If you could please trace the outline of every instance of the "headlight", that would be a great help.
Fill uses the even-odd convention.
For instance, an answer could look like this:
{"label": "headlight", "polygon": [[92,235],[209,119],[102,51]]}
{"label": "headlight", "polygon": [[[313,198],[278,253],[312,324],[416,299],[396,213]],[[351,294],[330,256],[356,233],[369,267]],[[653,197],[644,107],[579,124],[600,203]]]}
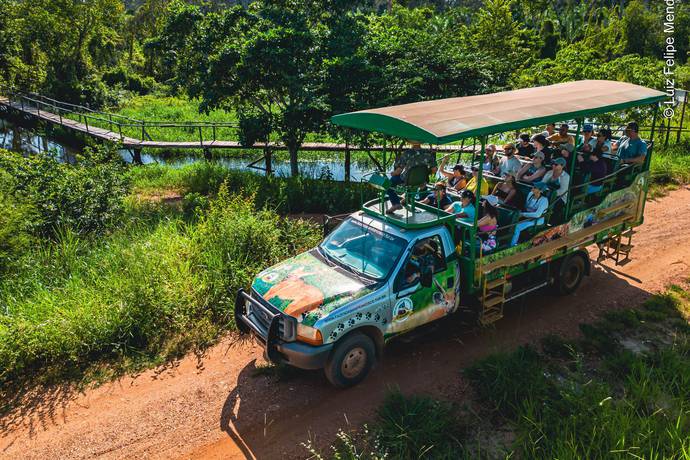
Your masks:
{"label": "headlight", "polygon": [[314,345],[323,345],[323,340],[321,332],[318,329],[298,323],[297,326],[297,336],[298,340]]}

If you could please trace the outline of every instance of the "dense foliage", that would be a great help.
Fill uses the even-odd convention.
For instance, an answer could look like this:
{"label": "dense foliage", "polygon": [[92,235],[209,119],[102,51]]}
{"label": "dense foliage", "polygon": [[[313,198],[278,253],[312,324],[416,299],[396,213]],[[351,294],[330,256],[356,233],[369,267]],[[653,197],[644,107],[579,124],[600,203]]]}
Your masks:
{"label": "dense foliage", "polygon": [[83,157],[74,165],[63,163],[48,155],[34,155],[26,158],[20,154],[0,150],[0,172],[12,178],[4,185],[15,198],[31,205],[35,212],[35,217],[31,222],[32,231],[39,236],[54,236],[61,228],[68,227],[79,233],[86,234],[104,231],[116,225],[123,212],[123,198],[128,192],[128,183],[122,162],[111,157],[111,152],[105,149],[87,149]]}

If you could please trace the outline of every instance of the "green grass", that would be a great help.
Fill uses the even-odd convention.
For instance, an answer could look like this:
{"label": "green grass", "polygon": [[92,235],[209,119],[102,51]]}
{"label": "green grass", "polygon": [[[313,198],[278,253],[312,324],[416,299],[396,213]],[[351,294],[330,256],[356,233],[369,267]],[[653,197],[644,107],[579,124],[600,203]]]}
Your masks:
{"label": "green grass", "polygon": [[121,228],[102,238],[84,238],[69,230],[62,231],[54,241],[45,241],[26,253],[18,262],[19,267],[0,281],[0,384],[3,402],[20,384],[49,382],[67,377],[82,379],[104,362],[112,373],[122,372],[167,361],[193,348],[202,348],[214,342],[222,331],[233,328],[234,293],[239,287],[246,286],[257,272],[274,263],[314,245],[320,236],[320,229],[304,222],[281,219],[271,211],[257,211],[252,201],[221,188],[217,196],[208,202],[204,209],[188,219],[169,206],[148,204],[142,208],[130,209]]}
{"label": "green grass", "polygon": [[690,142],[684,141],[678,144],[673,145],[665,149],[661,148],[654,152],[651,165],[651,177],[650,198],[656,198],[664,195],[669,191],[677,188],[682,185],[690,183]]}
{"label": "green grass", "polygon": [[244,171],[231,170],[219,164],[204,162],[198,162],[180,168],[158,165],[151,165],[130,168],[130,174],[134,188],[141,194],[161,189],[175,190],[182,194],[212,195],[216,193],[221,184],[226,183],[231,193],[240,193],[252,197],[257,207],[268,207],[282,214],[295,213],[323,213],[336,214],[356,211],[360,206],[363,192],[365,199],[373,197],[371,188],[358,183],[349,183],[303,178],[286,178],[266,177]]}
{"label": "green grass", "polygon": [[474,399],[461,401],[469,410],[458,408],[455,403],[439,401],[425,396],[404,396],[397,392],[392,393],[379,409],[377,419],[367,428],[341,432],[328,455],[318,453],[309,445],[313,458],[377,459],[382,458],[519,458],[541,459],[622,458],[689,459],[690,454],[690,295],[682,287],[672,286],[666,294],[653,296],[638,309],[608,312],[597,323],[582,325],[582,338],[570,341],[553,335],[542,338],[541,347],[523,346],[512,352],[491,355],[462,372],[473,386]]}

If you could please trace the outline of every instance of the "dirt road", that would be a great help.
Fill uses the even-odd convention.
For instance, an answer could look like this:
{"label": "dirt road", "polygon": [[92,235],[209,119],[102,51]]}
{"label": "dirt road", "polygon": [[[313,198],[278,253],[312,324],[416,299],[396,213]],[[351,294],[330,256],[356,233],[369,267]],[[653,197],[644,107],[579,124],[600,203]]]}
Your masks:
{"label": "dirt road", "polygon": [[255,366],[263,362],[259,348],[247,343],[233,345],[234,338],[228,337],[202,357],[189,356],[174,365],[108,384],[84,394],[73,394],[68,388],[38,397],[35,403],[0,419],[0,458],[82,458],[98,456],[106,458],[304,458],[308,454],[300,444],[311,438],[318,444],[330,443],[338,429],[348,423],[356,425],[371,418],[390,386],[399,387],[404,393],[421,392],[461,399],[465,388],[459,372],[463,367],[488,354],[536,340],[549,333],[571,336],[578,334],[578,323],[593,320],[603,311],[636,305],[651,294],[688,275],[690,220],[690,190],[683,189],[647,206],[647,219],[634,238],[633,261],[623,267],[593,264],[593,273],[573,296],[562,298],[539,295],[507,307],[507,316],[492,329],[466,331],[449,322],[434,332],[410,342],[393,343],[387,350],[385,360],[362,385],[345,391],[333,390],[318,371],[299,373],[277,381],[275,376],[257,373]]}

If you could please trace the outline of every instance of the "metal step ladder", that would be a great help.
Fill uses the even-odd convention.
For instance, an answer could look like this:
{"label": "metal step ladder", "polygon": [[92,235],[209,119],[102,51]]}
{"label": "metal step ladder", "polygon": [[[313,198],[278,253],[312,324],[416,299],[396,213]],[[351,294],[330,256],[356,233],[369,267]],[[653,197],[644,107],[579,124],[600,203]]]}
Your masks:
{"label": "metal step ladder", "polygon": [[481,305],[481,309],[479,317],[479,323],[483,326],[489,325],[499,320],[503,317],[503,308],[506,301],[506,290],[508,283],[507,274],[507,270],[503,270],[501,276],[495,279],[489,280],[484,276],[482,283],[482,294],[480,299]]}
{"label": "metal step ladder", "polygon": [[610,259],[615,261],[616,266],[626,264],[630,259],[630,254],[634,246],[632,243],[632,237],[635,233],[632,228],[628,228],[610,236],[606,241],[598,245],[599,247],[599,254],[597,260],[599,262]]}

